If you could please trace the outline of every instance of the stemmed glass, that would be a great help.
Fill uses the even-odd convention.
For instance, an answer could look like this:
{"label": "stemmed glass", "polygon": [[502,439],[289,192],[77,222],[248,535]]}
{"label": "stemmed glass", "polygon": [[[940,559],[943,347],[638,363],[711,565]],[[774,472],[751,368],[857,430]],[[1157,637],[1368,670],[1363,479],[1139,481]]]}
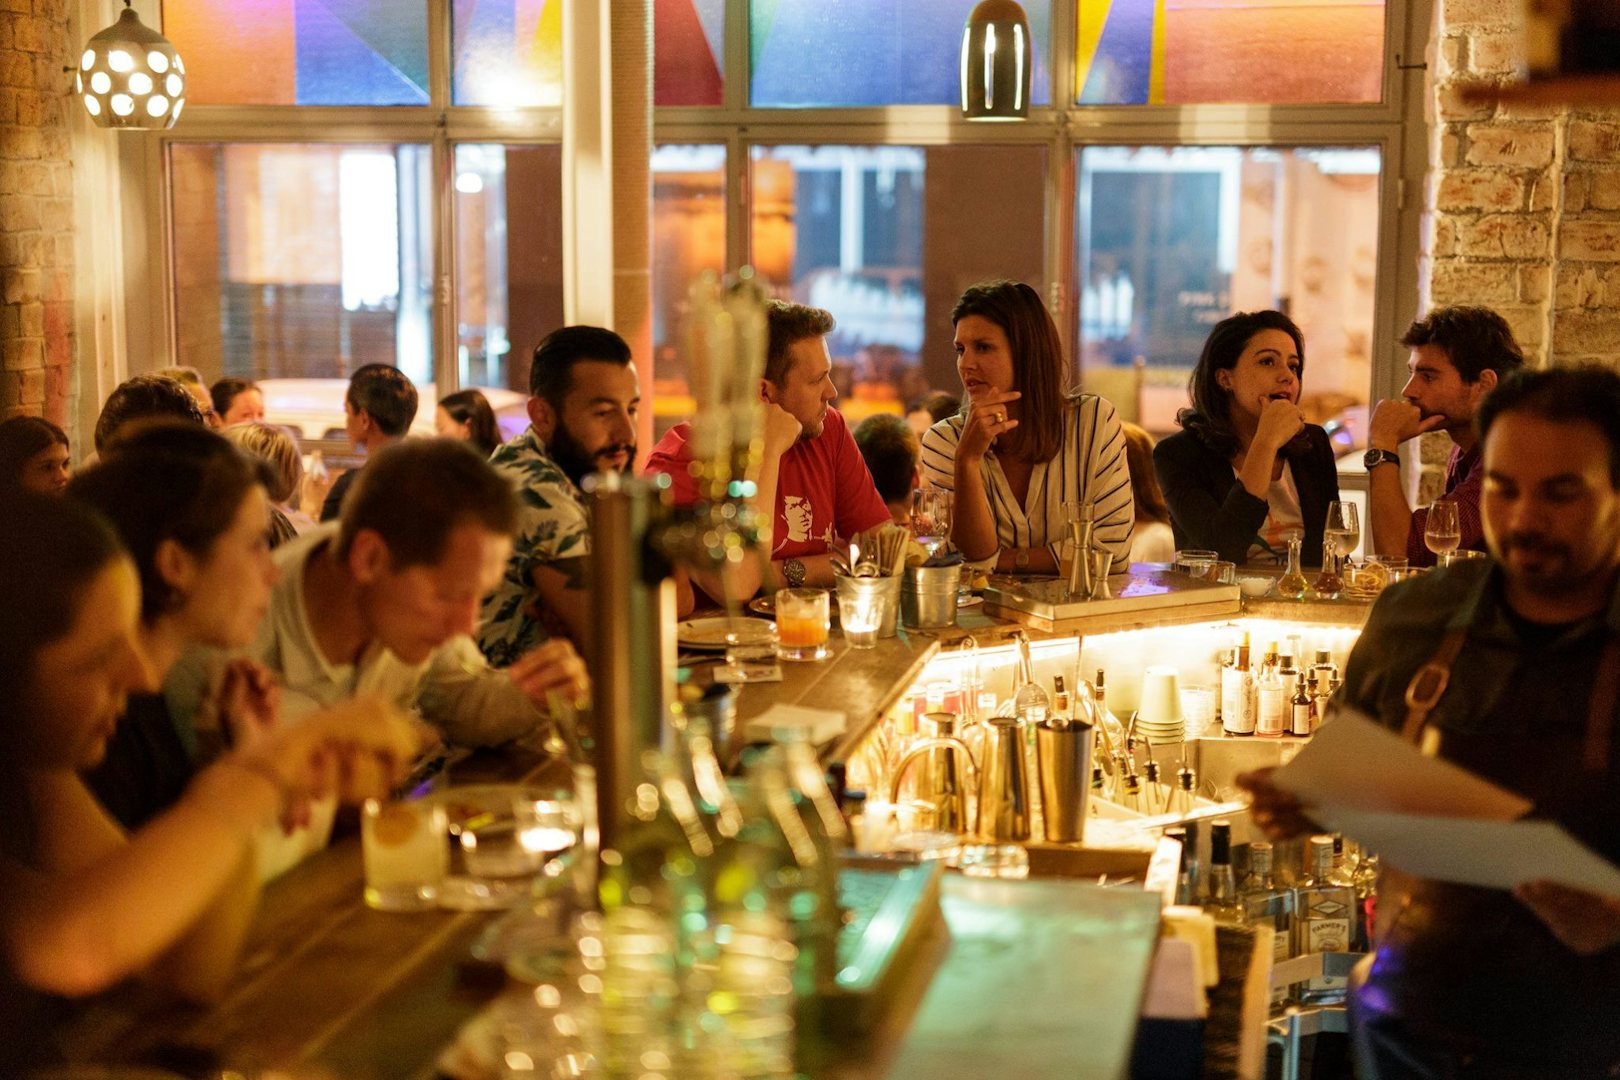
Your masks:
{"label": "stemmed glass", "polygon": [[914,492],[911,520],[913,536],[928,552],[930,558],[949,550],[953,507],[953,492],[937,487],[925,487]]}
{"label": "stemmed glass", "polygon": [[1357,505],[1349,501],[1331,501],[1324,526],[1322,571],[1315,586],[1316,591],[1324,595],[1336,594],[1343,590],[1344,584],[1342,576],[1343,561],[1353,552],[1361,539]]}
{"label": "stemmed glass", "polygon": [[1443,565],[1449,565],[1451,553],[1459,546],[1461,537],[1457,503],[1451,500],[1438,500],[1430,506],[1425,522],[1424,539],[1426,547],[1437,556],[1437,560]]}

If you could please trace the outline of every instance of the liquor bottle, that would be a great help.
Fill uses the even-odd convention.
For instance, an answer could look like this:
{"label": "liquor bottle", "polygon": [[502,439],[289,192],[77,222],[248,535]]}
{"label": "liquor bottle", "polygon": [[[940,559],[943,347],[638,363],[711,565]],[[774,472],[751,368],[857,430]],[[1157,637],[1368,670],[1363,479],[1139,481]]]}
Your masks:
{"label": "liquor bottle", "polygon": [[1100,815],[1100,801],[1107,798],[1107,787],[1103,767],[1099,764],[1093,764],[1090,785],[1090,795],[1088,805],[1088,814],[1093,816]]}
{"label": "liquor bottle", "polygon": [[1306,737],[1313,733],[1315,721],[1315,707],[1314,695],[1307,688],[1304,672],[1296,673],[1295,693],[1292,700],[1290,733],[1295,736]]}
{"label": "liquor bottle", "polygon": [[[758,879],[771,892],[773,905],[788,914],[798,955],[793,974],[793,986],[801,1001],[834,985],[836,974],[836,939],[843,919],[837,903],[837,867],[819,799],[806,799],[793,775],[802,769],[791,766],[783,747],[773,746],[751,752],[745,763],[746,797],[744,804],[745,825],[738,844],[730,845],[718,883],[722,901],[737,885]],[[843,834],[842,816],[832,807],[832,816],[838,818],[837,833]]]}
{"label": "liquor bottle", "polygon": [[1023,729],[1026,740],[1033,744],[1035,730],[1044,722],[1051,711],[1053,701],[1035,680],[1029,640],[1022,631],[1015,631],[1014,636],[1017,649],[1017,667],[1013,700],[1014,715]]}
{"label": "liquor bottle", "polygon": [[1201,904],[1206,892],[1205,877],[1199,855],[1201,829],[1198,822],[1188,822],[1181,827],[1185,837],[1183,851],[1183,865],[1188,881],[1188,899],[1184,901],[1178,899],[1178,903]]}
{"label": "liquor bottle", "polygon": [[1310,588],[1301,568],[1301,550],[1303,541],[1298,532],[1290,535],[1287,541],[1287,569],[1283,576],[1279,579],[1275,588],[1279,597],[1293,599],[1303,599]]}
{"label": "liquor bottle", "polygon": [[1221,670],[1221,710],[1223,731],[1230,736],[1247,736],[1254,734],[1256,723],[1253,698],[1253,678],[1250,668],[1250,635],[1245,631],[1233,655],[1232,663]]}
{"label": "liquor bottle", "polygon": [[[1269,932],[1272,937],[1272,956],[1274,964],[1292,957],[1293,951],[1290,929],[1292,894],[1288,889],[1278,887],[1273,876],[1273,849],[1270,843],[1256,840],[1250,846],[1250,871],[1239,887],[1239,905],[1244,923],[1261,932]],[[1287,987],[1274,987],[1271,993],[1271,1003],[1275,1009],[1287,1003]]]}
{"label": "liquor bottle", "polygon": [[1180,841],[1181,847],[1175,902],[1179,905],[1192,905],[1197,903],[1194,885],[1194,843],[1184,828],[1173,827],[1165,830],[1165,838]]}
{"label": "liquor bottle", "polygon": [[1143,790],[1140,776],[1135,770],[1134,764],[1128,759],[1126,763],[1127,770],[1120,781],[1117,802],[1126,809],[1135,813],[1146,814],[1151,813],[1143,805]]}
{"label": "liquor bottle", "polygon": [[1327,883],[1351,889],[1356,896],[1356,902],[1352,908],[1352,925],[1349,949],[1355,952],[1368,952],[1368,926],[1362,890],[1355,871],[1360,856],[1352,854],[1353,844],[1345,839],[1342,834],[1334,833],[1332,837],[1333,849],[1332,863]]}
{"label": "liquor bottle", "polygon": [[1314,653],[1312,668],[1315,672],[1320,683],[1324,686],[1332,679],[1338,678],[1340,672],[1332,658],[1331,649],[1317,649]]}
{"label": "liquor bottle", "polygon": [[1096,709],[1099,730],[1113,755],[1122,755],[1125,751],[1125,733],[1123,724],[1107,705],[1107,697],[1105,669],[1098,668],[1091,693]]}
{"label": "liquor bottle", "polygon": [[1160,767],[1156,761],[1150,759],[1145,763],[1142,784],[1142,811],[1149,815],[1156,815],[1165,812],[1169,807],[1171,788],[1160,780]]}
{"label": "liquor bottle", "polygon": [[1218,921],[1237,922],[1240,917],[1237,901],[1236,883],[1231,860],[1231,825],[1226,819],[1216,819],[1211,825],[1209,885],[1208,899],[1205,906]]}
{"label": "liquor bottle", "polygon": [[1276,644],[1272,643],[1268,648],[1257,683],[1256,735],[1264,737],[1280,737],[1288,730],[1291,687],[1284,682],[1281,673],[1281,663]]}
{"label": "liquor bottle", "polygon": [[1053,676],[1054,690],[1052,701],[1053,716],[1067,718],[1072,714],[1072,704],[1069,692],[1066,688],[1065,681],[1061,673]]}
{"label": "liquor bottle", "polygon": [[[1330,835],[1312,836],[1309,841],[1308,875],[1294,889],[1294,944],[1297,956],[1307,953],[1344,952],[1350,949],[1354,928],[1355,893],[1352,888],[1332,883],[1333,865],[1333,841]],[[1347,980],[1344,976],[1324,976],[1312,977],[1296,987],[1297,999],[1305,1004],[1341,1004],[1347,995]]]}
{"label": "liquor bottle", "polygon": [[1310,672],[1307,679],[1307,692],[1311,700],[1310,716],[1312,732],[1318,724],[1326,698],[1325,687],[1318,679],[1314,667]]}
{"label": "liquor bottle", "polygon": [[1192,812],[1196,804],[1195,794],[1197,783],[1196,771],[1184,766],[1178,770],[1175,786],[1169,792],[1169,803],[1166,808],[1166,813],[1181,816]]}

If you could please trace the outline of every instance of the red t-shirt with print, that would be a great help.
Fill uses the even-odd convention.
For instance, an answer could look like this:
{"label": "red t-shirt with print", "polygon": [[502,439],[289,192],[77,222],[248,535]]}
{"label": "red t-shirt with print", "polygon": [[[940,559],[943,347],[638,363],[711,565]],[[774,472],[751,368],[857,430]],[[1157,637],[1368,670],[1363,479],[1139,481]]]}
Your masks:
{"label": "red t-shirt with print", "polygon": [[[844,419],[834,408],[826,412],[822,434],[813,439],[797,441],[783,456],[778,469],[772,560],[826,554],[834,538],[843,538],[892,520]],[[698,497],[696,480],[690,475],[690,425],[684,422],[671,429],[653,449],[644,471],[669,475],[676,506],[693,506]]]}

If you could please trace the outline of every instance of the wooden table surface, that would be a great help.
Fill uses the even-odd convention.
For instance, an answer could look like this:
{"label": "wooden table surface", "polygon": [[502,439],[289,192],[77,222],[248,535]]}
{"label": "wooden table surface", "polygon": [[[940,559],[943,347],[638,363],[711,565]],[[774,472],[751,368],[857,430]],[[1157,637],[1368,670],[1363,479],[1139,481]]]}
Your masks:
{"label": "wooden table surface", "polygon": [[[65,1047],[72,1062],[159,1066],[183,1075],[214,1078],[228,1068],[251,1078],[268,1069],[292,1069],[291,1076],[375,1080],[431,1076],[436,1058],[462,1025],[500,994],[505,974],[469,961],[469,947],[494,916],[448,910],[394,915],[364,906],[359,838],[351,832],[267,886],[235,980],[225,999],[211,1008],[188,1007],[139,986],[125,986],[88,1004],[66,1031]],[[1039,1064],[1069,1061],[1061,1076],[1108,1078],[1122,1075],[1158,923],[1156,902],[1146,894],[1098,890],[1070,882],[986,883],[951,877],[945,884],[944,916],[876,1037],[840,1050],[814,1075],[840,1080],[993,1075],[1050,1076]],[[824,749],[831,758],[854,744],[916,678],[940,646],[940,635],[904,631],[870,650],[851,650],[834,634],[832,658],[815,664],[785,664],[782,683],[745,686],[737,704],[740,724],[780,701],[842,709],[850,719],[844,735]],[[445,780],[454,784],[530,780],[567,782],[566,768],[533,752],[509,749],[500,755],[481,753],[451,767]],[[960,621],[962,629],[995,635],[1001,629],[970,608]],[[1030,1010],[1025,987],[1039,991],[1041,1010]]]}
{"label": "wooden table surface", "polygon": [[[225,999],[208,1009],[177,1004],[171,997],[129,984],[88,1004],[64,1034],[71,1062],[155,1065],[189,1076],[216,1076],[225,1067],[252,1077],[268,1067],[316,1066],[308,1075],[360,1080],[384,1080],[421,1075],[457,1029],[499,991],[501,978],[469,963],[469,947],[493,916],[489,914],[435,910],[408,914],[374,911],[362,902],[363,874],[358,834],[349,834],[267,885],[234,982]],[[530,751],[510,747],[501,755],[478,753],[448,769],[448,781],[459,784],[512,780],[566,780],[566,770]]]}

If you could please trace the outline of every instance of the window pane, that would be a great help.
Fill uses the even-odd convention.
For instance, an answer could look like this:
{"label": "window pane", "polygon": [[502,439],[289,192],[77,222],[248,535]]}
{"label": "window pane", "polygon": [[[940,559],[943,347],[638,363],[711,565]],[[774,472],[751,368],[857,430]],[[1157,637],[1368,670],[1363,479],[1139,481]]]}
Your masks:
{"label": "window pane", "polygon": [[1379,211],[1380,154],[1376,148],[1295,149],[1091,147],[1080,152],[1079,202],[1082,366],[1086,386],[1112,399],[1124,415],[1159,435],[1176,430],[1175,412],[1187,404],[1186,383],[1211,326],[1233,312],[1270,308],[1285,311],[1301,326],[1308,351],[1302,404],[1313,423],[1339,418],[1358,430],[1369,387]]}
{"label": "window pane", "polygon": [[431,321],[430,155],[427,147],[413,145],[177,144],[169,146],[178,362],[197,367],[210,381],[226,374],[257,378],[343,378],[366,362],[396,364],[418,383],[432,383]]}
{"label": "window pane", "polygon": [[652,284],[655,399],[655,429],[660,436],[667,427],[690,416],[694,408],[690,395],[684,339],[690,287],[704,270],[724,271],[726,259],[725,204],[726,149],[720,145],[663,145],[653,151],[653,213]]}
{"label": "window pane", "polygon": [[1385,0],[1266,0],[1188,0],[1169,6],[1151,0],[1077,0],[1076,100],[1083,104],[1306,103],[1378,102],[1382,96]]}
{"label": "window pane", "polygon": [[[960,103],[960,51],[965,21],[973,5],[971,1],[943,3],[938,0],[750,0],[752,104],[767,107],[801,107]],[[1035,48],[1031,103],[1044,106],[1050,102],[1049,52],[1051,0],[1024,0]]]}
{"label": "window pane", "polygon": [[[978,280],[1009,277],[1040,285],[1043,276],[1045,147],[787,147],[753,149],[752,262],[779,295],[830,310],[839,323],[829,342],[841,398],[838,408],[854,422],[875,411],[898,411],[934,388],[959,396],[949,313],[964,287]],[[982,194],[988,177],[995,180],[998,198],[988,205]]]}
{"label": "window pane", "polygon": [[458,322],[458,370],[461,385],[506,388],[526,393],[532,351],[542,337],[563,323],[561,147],[553,145],[526,147],[465,144],[455,148],[456,278]]}
{"label": "window pane", "polygon": [[722,104],[723,78],[724,0],[654,0],[654,93],[656,105],[717,106]]}
{"label": "window pane", "polygon": [[453,40],[452,94],[455,104],[506,107],[560,105],[562,81],[562,0],[452,0]]}
{"label": "window pane", "polygon": [[428,103],[426,3],[403,0],[163,0],[163,30],[187,63],[188,99],[193,104],[356,105],[423,105]]}

